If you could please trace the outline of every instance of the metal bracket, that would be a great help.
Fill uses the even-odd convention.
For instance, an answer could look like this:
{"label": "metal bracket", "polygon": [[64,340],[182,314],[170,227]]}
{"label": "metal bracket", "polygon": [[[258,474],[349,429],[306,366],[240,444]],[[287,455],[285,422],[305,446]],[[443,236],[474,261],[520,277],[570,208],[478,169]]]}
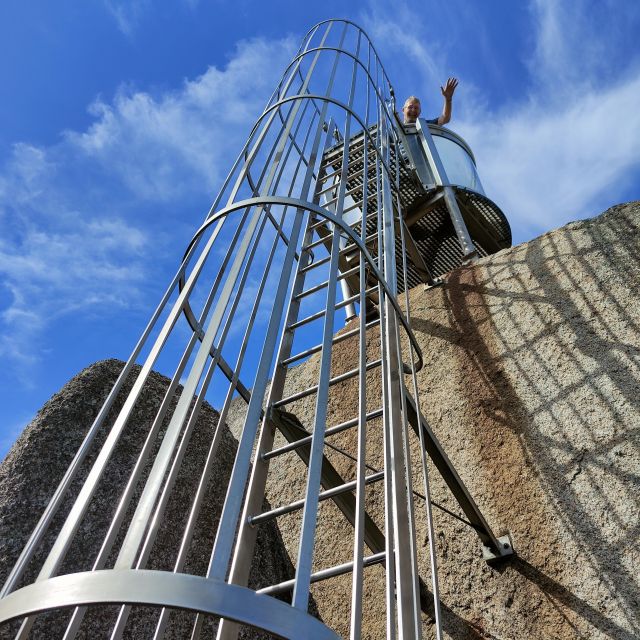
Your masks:
{"label": "metal bracket", "polygon": [[497,538],[499,545],[499,555],[490,547],[484,544],[482,546],[482,558],[490,564],[494,564],[515,555],[515,551],[512,543],[510,534],[505,535]]}

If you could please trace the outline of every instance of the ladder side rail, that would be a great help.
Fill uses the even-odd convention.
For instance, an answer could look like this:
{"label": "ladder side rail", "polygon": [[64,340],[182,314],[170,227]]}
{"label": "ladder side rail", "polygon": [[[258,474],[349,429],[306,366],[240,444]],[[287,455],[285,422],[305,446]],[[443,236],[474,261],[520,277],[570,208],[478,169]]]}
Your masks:
{"label": "ladder side rail", "polygon": [[[358,364],[359,368],[357,446],[356,487],[355,495],[356,501],[355,523],[354,528],[352,589],[351,600],[350,640],[360,640],[362,627],[363,586],[364,574],[364,556],[366,476],[367,408],[366,362],[367,358],[366,330],[367,324],[366,311],[367,303],[365,291],[367,287],[365,261],[360,256],[359,263],[359,309]],[[364,244],[366,237],[366,221],[368,213],[368,172],[369,168],[368,145],[365,143],[363,153],[363,164],[362,175],[363,184],[361,240]],[[368,123],[370,111],[370,85],[367,89],[364,120]],[[367,72],[371,65],[371,47],[367,46]]]}
{"label": "ladder side rail", "polygon": [[[399,328],[396,322],[395,334],[392,338],[395,344],[394,348],[398,356],[399,363],[400,393],[400,403],[402,420],[400,427],[406,488],[407,511],[409,528],[411,534],[409,538],[410,554],[410,560],[412,571],[413,606],[417,614],[415,618],[415,631],[416,637],[420,638],[422,634],[421,618],[419,612],[421,611],[420,582],[416,533],[412,466],[405,395],[404,391],[403,374],[412,372],[403,361]],[[398,146],[394,146],[395,152],[393,159],[395,163],[395,199],[388,198],[394,220],[394,253],[396,253],[395,271],[397,276],[398,270],[397,252],[399,248],[403,289],[407,293],[407,254],[404,242],[402,211],[399,206],[400,156]],[[405,310],[408,319],[410,317],[408,305]]]}
{"label": "ladder side rail", "polygon": [[[263,417],[258,438],[257,454],[251,474],[241,520],[240,529],[234,552],[229,581],[238,584],[247,584],[257,531],[247,523],[250,515],[259,511],[262,505],[268,470],[269,461],[262,456],[272,449],[275,427],[268,414],[273,403],[282,396],[287,366],[281,362],[290,356],[293,342],[293,331],[287,329],[297,321],[300,305],[300,293],[304,290],[305,271],[309,263],[310,255],[308,248],[311,243],[313,225],[315,221],[314,213],[309,216],[303,239],[301,255],[298,263],[293,287],[289,299],[283,333],[277,353],[275,370],[267,402],[267,414]],[[239,629],[236,624],[227,620],[220,620],[217,635],[218,640],[236,638]],[[331,119],[326,128],[326,134],[323,152],[331,146],[331,137],[336,126]],[[325,121],[328,103],[324,101],[316,136],[320,139],[321,123]],[[314,203],[318,201],[318,187],[323,181],[320,167],[314,195]],[[313,173],[308,171],[305,179],[306,191],[308,191]],[[333,78],[328,83],[326,95],[330,94]],[[308,163],[311,168],[314,163]],[[337,55],[334,70],[337,64]]]}
{"label": "ladder side rail", "polygon": [[[434,608],[434,623],[436,635],[436,640],[442,640],[442,623],[436,549],[431,493],[426,450],[423,430],[419,428],[420,455],[425,507],[425,512],[427,523],[432,592]],[[420,406],[420,398],[417,381],[417,376],[413,351],[409,349],[409,354],[413,395],[419,412]],[[404,293],[407,318],[411,318],[409,289],[405,286]],[[406,234],[405,225],[401,221],[400,226],[401,241],[404,255]],[[407,282],[407,271],[406,258],[402,262],[404,281]],[[407,401],[405,396],[403,403],[403,410],[407,421]],[[400,206],[398,201],[398,210]]]}
{"label": "ladder side rail", "polygon": [[[258,421],[262,422],[260,439],[262,439],[262,434],[265,430],[265,423],[262,410],[261,401],[259,405],[256,394],[256,388],[261,399],[266,389],[268,373],[271,361],[271,357],[268,353],[272,353],[276,345],[277,333],[279,327],[280,319],[274,320],[278,303],[282,309],[284,305],[284,297],[286,293],[283,283],[285,279],[288,286],[288,277],[285,278],[285,273],[288,275],[291,271],[293,263],[293,254],[288,261],[290,253],[295,249],[299,228],[296,235],[296,241],[287,247],[287,256],[284,263],[277,295],[277,301],[274,305],[268,331],[269,349],[267,353],[267,340],[260,360],[259,373],[263,376],[264,380],[260,379],[260,388],[257,384],[258,380],[258,376],[256,376],[256,380],[249,404],[241,441],[245,439],[245,434],[249,431],[246,426],[249,424],[253,434],[252,444],[258,428]],[[240,579],[244,580],[248,580],[248,568],[244,569],[247,563],[250,565],[255,537],[251,531],[248,531],[245,525],[246,519],[244,515],[241,520],[241,526],[235,548],[230,579],[232,581]],[[318,151],[322,136],[322,126],[325,119],[326,107],[321,116],[316,127],[314,142],[309,163],[306,170],[305,179],[302,191],[304,196],[310,188],[316,162],[319,156]],[[218,629],[218,633],[222,638],[224,634],[231,638],[237,636],[237,629],[229,621],[221,620]],[[227,508],[227,503],[228,499],[231,494],[231,483],[236,473],[236,469],[240,460],[240,448],[239,446],[234,466],[223,513]],[[220,535],[222,523],[222,518],[221,518],[215,545],[211,556],[209,574],[214,568],[214,560],[216,549]],[[263,496],[264,486],[258,491],[257,487],[260,483],[259,479],[255,484],[256,490],[250,489],[246,496],[254,495],[257,496],[260,492]],[[325,138],[325,149],[329,142],[332,129],[328,128]],[[298,220],[302,213],[302,209],[298,207],[296,215],[296,220],[300,226],[303,220]],[[238,502],[239,498],[235,498],[234,511],[239,511],[242,506]],[[225,550],[229,549],[228,554],[231,550],[230,546],[234,541],[228,539],[225,543]],[[252,471],[252,478],[260,464],[257,458]],[[198,620],[194,628],[194,638],[198,637],[199,633]],[[233,563],[239,563],[244,566],[234,570]],[[240,481],[238,480],[238,486],[235,491],[243,491],[240,487]],[[301,288],[304,283],[304,275],[299,284]],[[250,449],[243,455],[250,457]],[[218,572],[223,572],[221,564]],[[243,508],[245,509],[248,501],[248,497]],[[285,338],[286,333],[281,336],[281,340]],[[299,261],[297,271],[301,269]],[[254,497],[255,500],[261,500],[261,498]],[[288,317],[289,311],[288,311],[284,318]],[[250,539],[245,542],[247,535]],[[239,546],[242,539],[243,545]],[[242,464],[246,466],[247,461]],[[279,315],[282,317],[282,310]],[[265,373],[261,373],[261,368]],[[290,294],[290,300],[293,298]],[[236,514],[234,520],[238,517]],[[291,236],[293,239],[293,231]],[[226,565],[224,570],[226,573]],[[244,575],[246,571],[246,579]],[[302,260],[303,256],[299,258]]]}
{"label": "ladder side rail", "polygon": [[[385,380],[387,368],[388,354],[387,344],[383,337],[387,311],[386,302],[388,296],[381,277],[378,281],[379,294],[378,299],[379,324],[381,356],[384,364],[381,381],[381,402],[383,410],[383,467],[385,471],[384,484],[384,505],[385,519],[384,523],[386,563],[385,568],[386,640],[396,640],[396,601],[394,596],[396,581],[396,567],[394,553],[394,530],[392,514],[393,508],[393,491],[391,467],[391,455],[388,426],[389,420],[389,390]],[[377,241],[377,270],[382,274],[386,274],[383,256],[384,238],[384,225],[382,191],[383,170],[381,166],[380,155],[382,144],[380,126],[380,119],[378,115],[378,125],[376,132],[375,144],[377,148],[375,168],[376,181]]]}
{"label": "ladder side rail", "polygon": [[[399,337],[395,311],[390,302],[387,292],[381,300],[384,313],[381,338],[386,352],[383,358],[383,383],[386,390],[385,407],[385,453],[388,457],[385,461],[385,473],[391,478],[387,486],[391,493],[386,498],[390,508],[385,518],[392,522],[393,542],[393,554],[395,569],[395,584],[398,637],[407,640],[421,638],[419,596],[416,592],[417,579],[414,574],[415,566],[412,557],[415,546],[405,544],[415,533],[407,507],[406,469],[403,462],[401,383],[402,379],[402,363],[398,348]],[[397,290],[397,281],[395,251],[395,229],[391,196],[390,173],[382,173],[382,239],[381,254],[385,278],[393,296]],[[389,154],[388,134],[384,128],[379,132],[384,155],[388,158]]]}
{"label": "ladder side rail", "polygon": [[[305,507],[303,511],[292,601],[292,607],[305,611],[308,611],[308,604],[318,506],[322,464],[324,456],[324,432],[326,428],[326,419],[334,328],[340,235],[339,229],[334,226],[330,255],[329,271],[323,327],[323,345],[320,355],[320,371],[318,385],[310,460],[308,466],[305,499]],[[330,96],[337,73],[348,25],[345,24],[329,80],[326,94]],[[348,155],[345,144],[336,216],[342,218],[341,208],[346,186],[344,179]],[[353,97],[355,82],[355,74],[353,74],[348,106],[350,112],[353,106]],[[351,116],[347,113],[345,125],[345,141],[349,139]]]}
{"label": "ladder side rail", "polygon": [[[247,585],[257,536],[257,529],[248,522],[252,513],[256,513],[262,508],[269,464],[269,460],[264,458],[264,453],[272,450],[275,433],[275,424],[270,418],[268,408],[275,389],[280,389],[281,396],[284,382],[283,366],[277,363],[267,402],[267,412],[261,415],[261,423],[254,462],[250,477],[245,500],[243,505],[237,541],[234,549],[229,579],[229,583]],[[285,328],[289,323],[290,318],[297,317],[299,303],[294,294],[302,290],[305,278],[301,270],[308,262],[310,258],[309,252],[302,249],[296,275],[285,318]],[[239,631],[238,623],[225,619],[221,619],[217,631],[216,640],[231,640],[236,638]],[[280,354],[290,352],[291,346],[291,335],[285,330],[282,334],[276,362],[280,363]],[[311,239],[310,222],[314,219],[309,215],[303,238],[303,247]]]}
{"label": "ladder side rail", "polygon": [[[235,530],[235,522],[239,514],[240,504],[245,481],[240,479],[248,473],[250,451],[246,449],[253,445],[262,411],[262,401],[266,388],[272,354],[275,349],[279,324],[283,315],[284,302],[289,284],[289,279],[295,256],[295,251],[302,225],[304,214],[303,208],[298,207],[295,214],[294,229],[290,234],[291,242],[288,246],[268,328],[260,360],[243,432],[225,502],[223,513],[228,512],[224,526]],[[228,531],[223,528],[223,521],[222,517],[211,558],[209,573],[211,577],[224,578],[233,540]],[[303,194],[310,188],[312,169],[316,162],[322,131],[323,118],[319,118],[311,155],[312,160],[306,172]],[[241,460],[240,447],[244,444],[242,453],[247,459]],[[228,507],[230,496],[233,496],[233,507]],[[249,433],[254,433],[249,443]]]}

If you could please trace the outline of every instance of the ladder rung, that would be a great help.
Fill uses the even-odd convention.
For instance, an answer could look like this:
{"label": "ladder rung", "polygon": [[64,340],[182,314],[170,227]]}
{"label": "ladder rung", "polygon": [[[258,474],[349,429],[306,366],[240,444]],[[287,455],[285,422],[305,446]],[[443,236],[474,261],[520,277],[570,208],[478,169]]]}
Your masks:
{"label": "ladder rung", "polygon": [[[317,292],[321,290],[327,286],[329,281],[327,280],[308,289],[294,296],[294,300],[299,300],[307,296]],[[342,273],[338,273],[337,280],[339,281],[352,275],[358,271],[360,267],[357,265]]]}
{"label": "ladder rung", "polygon": [[[290,443],[284,446],[262,454],[261,459],[267,460],[293,450],[312,441],[312,435],[310,435]],[[342,423],[333,427],[329,428],[325,431],[325,436],[333,435],[342,432],[359,424],[359,418],[356,418]],[[380,417],[383,413],[383,409],[379,409],[365,415],[365,422]]]}
{"label": "ladder rung", "polygon": [[[334,182],[320,191],[316,192],[316,197],[325,194],[325,193],[334,189],[338,189],[340,185],[340,184],[339,180],[338,182]],[[340,174],[336,173],[335,173],[330,176],[334,178]]]}
{"label": "ladder rung", "polygon": [[326,257],[321,259],[308,265],[302,269],[301,268],[300,273],[304,273],[312,269],[322,265],[325,264],[330,261],[331,257],[332,256],[328,256]]}
{"label": "ladder rung", "polygon": [[337,279],[340,280],[349,277],[349,276],[354,274],[359,271],[360,267],[360,265],[359,264],[344,272],[339,273]]}
{"label": "ladder rung", "polygon": [[324,288],[328,285],[328,280],[312,287],[311,288],[300,293],[293,297],[295,300],[299,300],[307,296],[317,292]]}
{"label": "ladder rung", "polygon": [[328,238],[321,238],[317,240],[304,247],[303,246],[303,250],[309,250],[327,241]]}
{"label": "ladder rung", "polygon": [[300,327],[321,317],[325,314],[325,309],[322,310],[293,323],[287,327],[287,330],[291,331]]}
{"label": "ladder rung", "polygon": [[[330,255],[308,265],[300,270],[300,273],[305,273],[313,269],[329,262],[331,258]],[[360,249],[355,245],[351,245],[340,250],[339,255],[343,257]],[[378,238],[378,231],[365,238],[365,246]],[[320,244],[329,238],[317,240],[306,248],[307,250],[312,247]],[[371,216],[377,215],[377,213],[367,215],[367,220]]]}
{"label": "ladder rung", "polygon": [[[349,573],[353,571],[353,562],[349,562],[316,572],[311,575],[311,582],[314,583],[333,577]],[[293,579],[281,583],[260,589],[255,593],[267,595],[276,595],[291,590],[295,584],[295,580]],[[363,558],[363,566],[367,567],[384,562],[386,559],[386,552],[382,551]]]}
{"label": "ladder rung", "polygon": [[[309,356],[320,351],[322,348],[322,343],[308,349],[286,359],[279,363],[283,366],[286,366],[291,363]],[[332,344],[336,344],[360,332],[359,326],[354,329],[339,335],[332,340]],[[365,330],[366,330],[379,323],[379,319],[371,321],[365,325]]]}
{"label": "ladder rung", "polygon": [[[275,408],[280,407],[292,402],[311,395],[317,391],[319,385],[314,385],[314,386],[280,400],[271,405]],[[329,380],[329,384],[330,386],[349,379],[359,374],[359,367],[334,377]],[[383,360],[380,359],[367,363],[365,367],[366,371],[380,365]]]}
{"label": "ladder rung", "polygon": [[[359,251],[359,247],[356,245],[351,245],[341,250],[339,254],[346,255],[355,251]],[[372,234],[365,239],[365,246],[374,240],[377,240],[378,236],[377,230],[374,234]]]}
{"label": "ladder rung", "polygon": [[[315,313],[291,324],[286,327],[287,331],[292,331],[302,326],[320,318],[325,314],[325,308]],[[335,305],[335,310],[338,310],[359,299],[360,295],[359,293],[355,295],[345,299]],[[377,290],[377,285],[365,290],[365,296],[369,296]]]}
{"label": "ladder rung", "polygon": [[[354,201],[354,204],[349,207],[343,209],[343,214],[348,212],[356,208],[361,209],[361,200],[359,199],[358,201]],[[328,200],[322,204],[326,207],[332,204],[338,200],[338,195]],[[378,195],[374,192],[367,196],[367,203]]]}
{"label": "ladder rung", "polygon": [[314,230],[322,226],[327,226],[328,222],[326,219],[321,219],[321,220],[312,224],[309,228],[309,230]]}
{"label": "ladder rung", "polygon": [[[345,197],[350,196],[354,193],[363,189],[363,182],[346,190],[344,194]],[[337,182],[317,193],[317,195],[322,195],[330,191],[339,189],[340,182]],[[336,195],[322,203],[326,206],[326,205],[337,200],[338,196]],[[377,179],[375,175],[365,181],[368,188],[370,183]],[[355,180],[356,176],[347,177],[347,182]],[[315,223],[310,229],[314,229],[322,223]],[[367,200],[376,195],[375,191],[371,196],[368,196]]]}
{"label": "ladder rung", "polygon": [[[338,309],[348,305],[349,304],[356,301],[360,298],[360,293],[345,299],[336,305],[336,309]],[[365,290],[365,296],[369,296],[377,290],[377,285]]]}
{"label": "ladder rung", "polygon": [[[354,204],[347,208],[343,209],[343,214],[348,212],[354,209],[361,209],[361,201],[356,201],[358,202],[354,202]],[[378,196],[377,195],[376,193],[372,193],[366,198],[367,202]]]}
{"label": "ladder rung", "polygon": [[[248,524],[253,526],[267,522],[281,516],[304,508],[305,503],[305,499],[300,499],[289,504],[248,518]],[[357,480],[354,480],[325,491],[319,493],[318,500],[323,501],[333,497],[337,495],[351,491],[356,488]],[[365,484],[370,484],[378,481],[384,478],[384,472],[380,471],[365,477]]]}

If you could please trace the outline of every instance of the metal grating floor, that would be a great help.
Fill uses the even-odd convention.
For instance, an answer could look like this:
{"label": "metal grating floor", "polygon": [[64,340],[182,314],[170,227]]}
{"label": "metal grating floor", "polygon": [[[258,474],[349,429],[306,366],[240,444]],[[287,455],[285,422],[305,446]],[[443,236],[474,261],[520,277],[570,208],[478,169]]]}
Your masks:
{"label": "metal grating floor", "polygon": [[[438,188],[426,191],[404,157],[396,162],[395,153],[390,153],[391,182],[398,184],[393,189],[393,201],[396,212],[400,208],[402,219],[411,221],[408,231],[433,278],[438,278],[463,264],[463,254],[443,199],[438,200]],[[463,187],[454,187],[457,201],[479,256],[486,256],[511,246],[512,239],[509,223],[500,208],[484,195]],[[367,184],[363,186],[365,134],[361,133],[350,140],[346,185],[347,192],[354,201],[344,212],[356,218],[355,212],[362,212],[363,200],[367,197],[367,237],[377,232],[377,190],[368,187],[376,182],[381,168],[375,165],[373,145],[376,139],[376,131],[373,127],[369,130],[368,151]],[[327,177],[324,182],[333,178],[336,190],[339,183],[344,144],[340,143],[325,152],[322,165]],[[407,261],[407,285],[411,288],[425,282],[424,276],[409,257]],[[398,289],[403,292],[405,285],[402,268],[399,264],[398,275]],[[360,214],[351,226],[356,233],[360,234]],[[396,242],[396,255],[401,256],[401,242],[398,234]],[[369,248],[373,257],[377,257],[377,247],[373,243]]]}

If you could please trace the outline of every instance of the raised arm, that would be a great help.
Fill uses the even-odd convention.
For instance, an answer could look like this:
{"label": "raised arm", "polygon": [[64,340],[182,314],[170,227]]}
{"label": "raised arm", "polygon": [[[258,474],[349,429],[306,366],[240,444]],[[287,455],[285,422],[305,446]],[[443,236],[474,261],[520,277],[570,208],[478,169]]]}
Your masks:
{"label": "raised arm", "polygon": [[441,85],[441,92],[444,98],[444,102],[442,114],[438,117],[438,124],[441,125],[447,124],[451,120],[452,106],[452,100],[455,90],[458,85],[458,79],[451,77],[447,81],[444,87]]}

